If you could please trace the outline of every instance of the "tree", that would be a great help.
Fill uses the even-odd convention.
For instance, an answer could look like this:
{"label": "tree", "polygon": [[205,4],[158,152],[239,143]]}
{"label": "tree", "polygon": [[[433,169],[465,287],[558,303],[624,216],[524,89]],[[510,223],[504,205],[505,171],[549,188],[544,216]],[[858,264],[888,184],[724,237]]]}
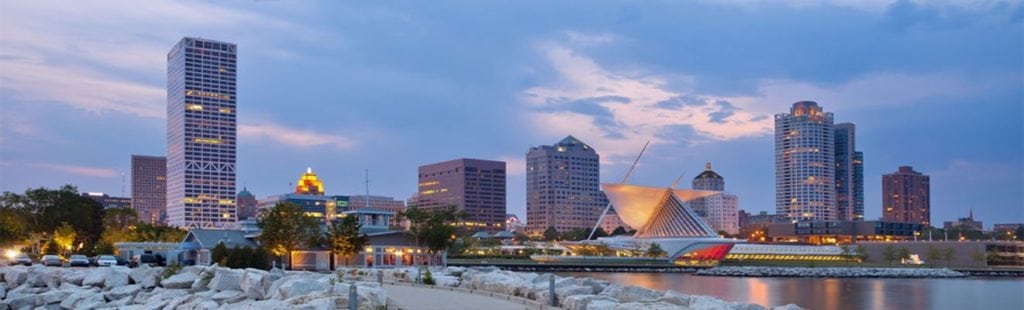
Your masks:
{"label": "tree", "polygon": [[345,257],[345,265],[349,265],[349,258],[353,255],[357,254],[360,250],[364,248],[369,241],[368,237],[364,234],[360,234],[361,225],[356,216],[346,216],[334,222],[328,232],[327,238],[327,242],[333,254],[338,254]]}
{"label": "tree", "polygon": [[138,215],[134,209],[125,207],[119,207],[117,208],[103,209],[103,221],[105,232],[106,230],[115,229],[121,230],[130,228],[138,224]]}
{"label": "tree", "polygon": [[551,241],[556,240],[559,234],[557,230],[552,226],[550,226],[543,232],[543,236],[544,240],[549,241]]}
{"label": "tree", "polygon": [[892,265],[892,262],[896,260],[897,258],[897,252],[894,246],[890,245],[886,245],[883,249],[882,258],[886,261],[888,265]]}
{"label": "tree", "polygon": [[217,263],[223,266],[227,266],[228,251],[229,251],[226,245],[222,242],[218,242],[216,246],[213,247],[210,251],[210,258],[212,263]]}
{"label": "tree", "polygon": [[653,258],[654,258],[662,257],[668,254],[662,249],[658,243],[651,242],[648,248],[645,253],[645,256]]}
{"label": "tree", "polygon": [[951,246],[946,246],[948,247],[943,248],[941,255],[943,260],[946,262],[947,267],[952,265],[952,261],[954,257],[955,253],[955,248]]}
{"label": "tree", "polygon": [[288,256],[288,268],[291,269],[291,253],[300,247],[311,245],[320,233],[319,221],[312,217],[306,216],[303,208],[291,202],[278,202],[275,206],[266,212],[262,219],[258,221],[258,226],[261,230],[260,241],[277,257]]}
{"label": "tree", "polygon": [[971,255],[971,259],[975,264],[977,266],[981,265],[985,260],[985,253],[976,248],[972,251]]}
{"label": "tree", "polygon": [[[69,224],[77,233],[77,240],[82,242],[86,251],[91,251],[94,245],[100,238],[103,231],[103,206],[91,198],[81,196],[75,187],[70,185],[66,185],[58,189],[39,188],[26,190],[23,194],[5,192],[0,198],[0,209],[13,210],[4,212],[8,218],[12,216],[21,223],[21,233],[16,234],[22,237],[52,233],[63,223]],[[38,244],[42,242],[43,238],[33,238]]]}
{"label": "tree", "polygon": [[623,235],[627,234],[627,232],[625,228],[621,226],[619,226],[615,228],[611,234],[613,236]]}
{"label": "tree", "polygon": [[77,237],[77,232],[72,226],[65,222],[60,225],[56,229],[53,234],[53,240],[57,245],[59,249],[59,253],[64,254],[64,256],[69,256],[66,254],[70,253],[73,248],[75,241]]}
{"label": "tree", "polygon": [[932,245],[928,245],[926,252],[926,259],[931,267],[935,268],[935,261],[940,260],[942,256],[942,254],[938,248],[936,246]]}
{"label": "tree", "polygon": [[840,257],[845,261],[847,261],[852,260],[853,256],[853,252],[849,246],[844,244],[839,246],[841,250]]}
{"label": "tree", "polygon": [[862,262],[866,262],[868,260],[869,256],[867,252],[867,249],[863,246],[857,245],[855,249],[856,254]]}
{"label": "tree", "polygon": [[50,241],[46,243],[46,247],[43,250],[43,254],[51,254],[55,255],[60,253],[60,247],[55,241],[51,240]]}
{"label": "tree", "polygon": [[425,224],[424,229],[420,229],[421,235],[421,240],[424,241],[429,253],[434,254],[447,250],[453,244],[457,230],[456,224],[464,217],[463,213],[459,211],[453,206],[449,206],[448,208],[440,209],[429,212],[429,217]]}

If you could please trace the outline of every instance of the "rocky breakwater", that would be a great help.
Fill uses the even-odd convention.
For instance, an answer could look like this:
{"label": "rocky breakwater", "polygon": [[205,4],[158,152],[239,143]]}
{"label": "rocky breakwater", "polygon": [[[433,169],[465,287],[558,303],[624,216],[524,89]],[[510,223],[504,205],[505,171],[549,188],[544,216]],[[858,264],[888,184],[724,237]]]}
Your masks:
{"label": "rocky breakwater", "polygon": [[37,265],[30,267],[18,266],[0,267],[0,309],[36,309],[40,307],[47,309],[342,309],[348,307],[350,286],[356,285],[360,309],[377,309],[386,305],[386,294],[377,282],[339,280],[334,275],[303,272],[287,272],[279,270],[235,269],[212,266],[191,266],[182,268],[140,267],[131,269],[123,267],[71,268],[47,267]]}
{"label": "rocky breakwater", "polygon": [[[767,307],[761,305],[729,302],[707,296],[689,295],[674,291],[657,291],[635,286],[627,286],[612,284],[607,281],[588,278],[562,277],[551,274],[543,274],[507,271],[492,267],[449,267],[431,269],[431,277],[438,286],[445,286],[496,293],[524,298],[540,304],[549,304],[551,279],[554,279],[556,303],[564,309],[579,310],[663,309],[741,309],[745,310],[766,309],[782,309],[793,310],[802,308],[793,304],[783,306]],[[385,279],[403,282],[412,282],[421,277],[419,269],[395,269],[385,274]]]}
{"label": "rocky breakwater", "polygon": [[713,276],[763,277],[805,277],[828,278],[945,278],[964,277],[963,273],[944,268],[892,268],[836,267],[809,268],[805,267],[731,267],[727,266],[701,270],[695,273],[696,275]]}

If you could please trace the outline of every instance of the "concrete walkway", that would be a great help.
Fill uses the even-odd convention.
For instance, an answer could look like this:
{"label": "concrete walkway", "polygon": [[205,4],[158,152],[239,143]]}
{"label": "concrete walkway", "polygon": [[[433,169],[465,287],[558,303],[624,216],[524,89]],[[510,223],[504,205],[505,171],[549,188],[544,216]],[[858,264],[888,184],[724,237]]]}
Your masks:
{"label": "concrete walkway", "polygon": [[[430,309],[458,310],[462,309],[515,310],[532,309],[526,305],[503,299],[457,291],[401,285],[384,284],[384,288],[387,293],[388,298],[396,303],[397,309],[407,310]],[[390,304],[388,309],[393,309]]]}

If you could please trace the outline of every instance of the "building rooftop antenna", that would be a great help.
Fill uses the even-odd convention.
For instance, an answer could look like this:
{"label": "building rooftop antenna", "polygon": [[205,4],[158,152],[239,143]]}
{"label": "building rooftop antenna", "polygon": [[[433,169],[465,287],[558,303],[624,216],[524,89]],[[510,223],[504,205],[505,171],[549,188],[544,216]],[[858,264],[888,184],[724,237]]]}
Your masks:
{"label": "building rooftop antenna", "polygon": [[365,169],[365,188],[366,192],[365,203],[365,207],[368,208],[370,207],[370,203],[369,194],[370,193],[369,188],[370,181],[368,175],[368,169],[369,168]]}

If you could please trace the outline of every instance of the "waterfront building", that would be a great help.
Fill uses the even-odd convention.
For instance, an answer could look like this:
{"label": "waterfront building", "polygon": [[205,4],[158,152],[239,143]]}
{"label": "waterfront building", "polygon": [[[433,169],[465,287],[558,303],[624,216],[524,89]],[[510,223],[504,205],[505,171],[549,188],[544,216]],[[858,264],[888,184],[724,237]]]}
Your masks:
{"label": "waterfront building", "polygon": [[186,37],[176,44],[167,55],[167,217],[169,225],[186,228],[221,228],[234,226],[237,221],[235,198],[236,192],[236,45],[212,40]]}
{"label": "waterfront building", "polygon": [[504,230],[506,210],[506,162],[464,158],[454,160],[420,166],[418,170],[418,207],[425,210],[442,209],[453,205],[459,210],[465,212],[466,218],[462,225],[471,230]]}
{"label": "waterfront building", "polygon": [[236,197],[237,210],[236,210],[239,221],[251,218],[255,218],[257,214],[258,205],[258,201],[254,195],[245,188],[243,186],[243,189]]}
{"label": "waterfront building", "polygon": [[852,123],[835,124],[834,130],[835,156],[835,180],[837,220],[844,221],[856,221],[863,220],[864,214],[863,153],[856,150],[856,126]]}
{"label": "waterfront building", "polygon": [[104,193],[100,192],[88,192],[80,194],[83,196],[91,199],[97,202],[102,205],[103,209],[120,208],[132,208],[132,198],[110,196]]}
{"label": "waterfront building", "polygon": [[[615,252],[613,256],[630,256],[637,249],[652,244],[658,244],[666,253],[666,260],[680,266],[712,266],[718,264],[726,255],[733,245],[742,241],[720,237],[717,232],[689,207],[691,202],[696,199],[722,194],[720,192],[651,187],[623,184],[602,184],[603,191],[620,218],[627,224],[638,229],[632,236],[615,236],[575,242],[564,242],[571,252],[578,253],[581,249],[594,246],[599,243],[607,246],[608,250]],[[550,256],[537,256],[534,260],[549,261],[572,260],[572,258],[562,258]]]}
{"label": "waterfront building", "polygon": [[767,226],[767,235],[768,241],[784,243],[829,244],[843,244],[854,243],[858,241],[879,241],[912,240],[916,238],[921,238],[921,232],[928,226],[918,223],[891,222],[881,221],[815,221],[811,222],[785,223],[774,223]]}
{"label": "waterfront building", "polygon": [[982,231],[984,226],[982,221],[975,220],[973,216],[973,210],[969,210],[969,216],[964,218],[959,218],[955,221],[945,221],[943,227],[943,228],[947,230],[957,228],[964,228]]}
{"label": "waterfront building", "polygon": [[[350,195],[348,197],[348,204],[349,210],[369,209],[378,210],[384,210],[392,213],[393,214],[398,214],[405,211],[406,207],[405,201],[395,199],[392,197],[382,196]],[[393,227],[398,227],[397,217],[389,217],[389,224]]]}
{"label": "waterfront building", "polygon": [[792,221],[829,221],[838,219],[836,212],[835,165],[833,114],[825,112],[814,101],[802,101],[793,104],[789,113],[775,114],[775,165],[776,213]]}
{"label": "waterfront building", "polygon": [[930,227],[930,185],[929,176],[913,170],[911,166],[900,166],[897,172],[883,175],[882,180],[882,221],[917,223]]}
{"label": "waterfront building", "polygon": [[131,155],[131,205],[135,210],[140,221],[152,224],[160,223],[165,213],[166,205],[166,174],[167,162],[166,157],[135,155]]}
{"label": "waterfront building", "polygon": [[[719,195],[714,195],[704,198],[695,199],[691,204],[691,206],[697,214],[701,216],[709,225],[717,231],[723,231],[728,234],[738,234],[740,230],[738,220],[738,213],[739,209],[737,196],[727,193],[723,193]],[[693,179],[691,187],[695,190],[718,191],[720,192],[725,190],[725,179],[711,169],[711,163],[706,163],[704,171]]]}
{"label": "waterfront building", "polygon": [[[993,231],[996,232],[1006,233],[1007,232],[1015,232],[1016,230],[1024,228],[1024,223],[1011,223],[1007,224],[993,224]],[[1024,237],[1024,236],[1018,236],[1018,238]]]}
{"label": "waterfront building", "polygon": [[568,136],[553,145],[531,147],[526,155],[527,230],[530,234],[539,235],[549,227],[554,227],[559,233],[575,229],[592,229],[600,219],[601,214],[607,206],[607,201],[601,192],[599,176],[600,172],[600,156],[593,148],[572,136]]}

